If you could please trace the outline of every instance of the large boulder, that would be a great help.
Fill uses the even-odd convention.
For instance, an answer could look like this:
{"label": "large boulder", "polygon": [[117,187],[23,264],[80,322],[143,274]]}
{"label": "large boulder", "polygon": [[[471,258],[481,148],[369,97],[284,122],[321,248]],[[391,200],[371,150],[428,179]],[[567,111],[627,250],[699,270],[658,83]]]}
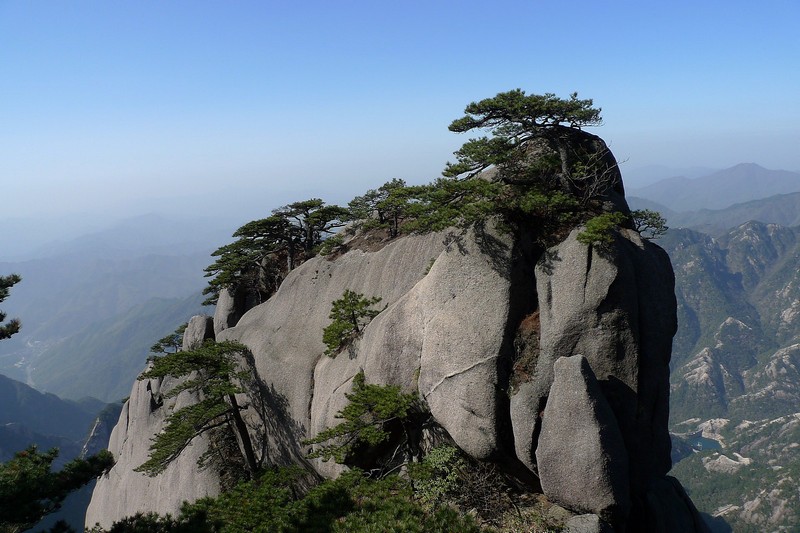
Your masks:
{"label": "large boulder", "polygon": [[[335,388],[340,394],[332,400],[331,409],[338,409],[349,389],[348,381],[358,370],[359,364],[346,362],[355,354],[350,349],[336,358],[342,361],[333,367],[329,378],[317,371],[318,365],[328,368],[330,359],[324,355],[326,347],[322,340],[322,331],[330,322],[331,302],[341,298],[345,290],[383,299],[378,305],[391,307],[425,277],[431,262],[437,258],[445,247],[442,233],[422,236],[412,236],[394,241],[376,251],[354,249],[336,258],[316,257],[302,264],[288,275],[278,290],[269,300],[245,313],[235,326],[218,332],[218,340],[236,340],[248,346],[253,355],[255,368],[263,384],[264,410],[258,415],[266,428],[267,444],[265,448],[266,460],[273,464],[285,464],[305,461],[305,451],[299,442],[313,435],[320,426],[319,407],[315,402],[325,401]],[[409,368],[403,366],[404,380],[409,380],[417,368],[417,364]],[[369,373],[367,382],[385,382],[385,378]],[[381,351],[380,358],[392,366],[391,355]],[[333,419],[334,410],[325,420]]]}
{"label": "large boulder", "polygon": [[623,438],[630,468],[631,486],[635,507],[644,505],[638,495],[644,494],[652,479],[663,477],[671,466],[669,437],[667,425],[669,403],[669,365],[672,339],[677,327],[674,277],[668,256],[661,248],[643,239],[634,231],[624,229],[615,234],[613,245],[605,250],[579,243],[576,229],[561,243],[548,251],[535,269],[541,325],[539,354],[533,379],[518,391],[519,398],[512,398],[512,418],[518,455],[524,460],[532,461],[541,427],[540,415],[548,399],[554,376],[554,363],[558,358],[583,354],[599,383],[603,395],[613,412]]}
{"label": "large boulder", "polygon": [[189,351],[199,348],[206,339],[214,339],[214,321],[213,317],[202,315],[194,315],[188,322],[184,334],[182,344],[182,351]]}
{"label": "large boulder", "polygon": [[310,426],[312,435],[339,422],[334,414],[346,404],[345,393],[349,392],[351,378],[362,369],[369,383],[399,384],[408,392],[418,392],[426,402],[434,419],[465,452],[478,459],[497,458],[505,454],[503,432],[507,401],[501,369],[505,346],[510,299],[512,239],[493,230],[471,231],[453,238],[435,260],[426,276],[370,323],[359,342],[335,359],[323,358],[316,366]]}
{"label": "large boulder", "polygon": [[630,510],[630,493],[628,477],[628,460],[622,436],[613,413],[586,359],[580,355],[559,358],[554,365],[554,378],[544,412],[536,455],[541,483],[545,495],[551,500],[571,509],[598,515],[612,523],[623,523]]}

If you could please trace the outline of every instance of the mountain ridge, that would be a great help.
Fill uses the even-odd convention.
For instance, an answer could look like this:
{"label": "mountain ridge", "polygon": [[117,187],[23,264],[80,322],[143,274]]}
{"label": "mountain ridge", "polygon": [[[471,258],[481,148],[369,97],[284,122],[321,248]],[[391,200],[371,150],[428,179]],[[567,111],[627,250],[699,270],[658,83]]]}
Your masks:
{"label": "mountain ridge", "polygon": [[741,163],[732,167],[718,171],[708,175],[695,178],[676,177],[665,179],[645,187],[628,189],[628,193],[632,196],[645,198],[661,204],[674,211],[694,211],[704,209],[722,209],[735,204],[766,197],[800,191],[800,173],[781,170],[771,170],[754,163]]}

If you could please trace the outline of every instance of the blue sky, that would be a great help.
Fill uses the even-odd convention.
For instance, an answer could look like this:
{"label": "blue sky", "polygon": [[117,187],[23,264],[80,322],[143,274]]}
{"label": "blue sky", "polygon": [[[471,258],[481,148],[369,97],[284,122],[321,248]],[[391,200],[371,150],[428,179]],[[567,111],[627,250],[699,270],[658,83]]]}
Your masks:
{"label": "blue sky", "polygon": [[518,87],[530,93],[553,92],[564,97],[574,90],[603,109],[604,125],[596,130],[624,163],[623,174],[648,165],[727,167],[743,161],[800,172],[800,3],[794,0],[685,2],[605,1],[314,1],[310,2],[186,1],[0,1],[0,185],[3,216],[145,210],[156,199],[210,194],[235,202],[240,195],[263,194],[264,212],[288,201],[317,196],[340,202],[397,176],[418,184],[433,179],[465,138],[446,130],[468,102]]}

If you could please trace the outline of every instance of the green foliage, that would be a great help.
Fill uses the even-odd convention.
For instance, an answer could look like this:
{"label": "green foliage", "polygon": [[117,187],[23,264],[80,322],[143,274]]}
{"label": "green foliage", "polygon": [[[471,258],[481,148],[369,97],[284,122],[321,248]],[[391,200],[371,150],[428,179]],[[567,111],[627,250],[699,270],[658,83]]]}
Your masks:
{"label": "green foliage", "polygon": [[354,198],[348,205],[351,214],[354,219],[359,221],[359,225],[364,229],[382,228],[387,229],[390,238],[398,237],[400,230],[400,226],[407,217],[409,209],[410,190],[403,179],[393,179],[377,189],[368,190],[364,195]]}
{"label": "green foliage", "polygon": [[[296,485],[303,473],[297,466],[265,472],[257,479],[243,483],[216,498],[205,498],[193,504],[185,504],[177,518],[141,515],[114,524],[109,533],[246,533],[273,533],[327,532],[332,533],[425,532],[438,533],[453,532],[476,533],[481,530],[470,517],[462,517],[453,509],[442,506],[431,509],[424,508],[414,501],[412,489],[408,481],[397,476],[379,480],[370,479],[358,470],[346,472],[335,480],[324,481],[302,496]],[[104,533],[98,526],[91,533]]]}
{"label": "green foliage", "polygon": [[[592,99],[579,100],[576,93],[571,94],[569,99],[562,99],[549,92],[543,95],[526,95],[524,91],[516,89],[468,105],[465,109],[465,116],[452,122],[449,128],[452,132],[464,133],[476,129],[489,130],[493,136],[470,139],[456,152],[457,162],[447,164],[444,175],[450,177],[462,176],[473,177],[491,166],[518,168],[519,163],[524,161],[524,148],[537,138],[552,138],[557,140],[563,127],[580,128],[586,126],[597,126],[601,124],[600,109],[594,109]],[[552,171],[556,165],[552,164],[547,170]],[[562,165],[567,162],[562,159]]]}
{"label": "green foliage", "polygon": [[595,246],[602,249],[607,247],[613,243],[613,230],[628,218],[624,213],[618,212],[610,212],[596,216],[586,222],[585,229],[577,235],[578,241],[586,245]]}
{"label": "green foliage", "polygon": [[[5,313],[0,310],[0,340],[8,338],[19,331],[21,324],[18,319],[9,320],[6,324],[2,324],[6,317]],[[9,296],[10,288],[17,283],[21,281],[21,277],[15,274],[4,276],[0,276],[0,304]]]}
{"label": "green foliage", "polygon": [[355,503],[354,508],[335,524],[331,531],[342,532],[378,533],[386,531],[415,533],[442,532],[476,533],[481,530],[470,516],[460,516],[456,510],[446,506],[437,506],[431,509],[425,509],[413,500],[413,491],[408,481],[397,476],[392,476],[376,481],[369,480],[357,471],[343,477],[341,483]]}
{"label": "green foliage", "polygon": [[350,290],[345,290],[341,298],[333,301],[329,317],[333,322],[323,329],[323,342],[327,345],[326,354],[333,357],[347,344],[360,334],[364,326],[382,311],[370,308],[381,301],[380,297],[367,298],[363,295]]}
{"label": "green foliage", "polygon": [[300,247],[306,258],[313,256],[315,248],[323,241],[325,236],[333,233],[335,228],[342,227],[351,216],[347,209],[334,205],[328,206],[320,199],[314,198],[304,201],[296,202],[272,211],[274,216],[286,221],[290,226],[290,233],[295,241]]}
{"label": "green foliage", "polygon": [[205,269],[205,277],[210,277],[209,284],[203,293],[211,295],[205,304],[214,303],[221,289],[228,288],[234,290],[242,284],[265,298],[277,289],[284,273],[284,261],[288,261],[290,269],[296,260],[298,235],[296,228],[283,217],[272,216],[267,218],[249,222],[238,229],[233,235],[237,240],[218,249],[212,253],[212,257],[217,257],[216,261]]}
{"label": "green foliage", "polygon": [[[574,93],[567,99],[561,99],[552,94],[528,95],[518,89],[467,105],[466,115],[450,124],[451,131],[488,130],[492,136],[469,139],[456,153],[457,163],[448,163],[441,178],[428,185],[407,187],[398,182],[384,197],[401,207],[403,216],[402,231],[417,233],[443,230],[449,227],[466,227],[496,216],[504,229],[530,228],[539,242],[547,244],[561,233],[566,225],[581,221],[586,216],[588,204],[604,194],[616,178],[616,165],[608,150],[575,133],[580,127],[600,124],[600,110],[592,107],[592,101],[579,99]],[[358,198],[350,205],[355,215],[362,217],[374,212],[380,189]],[[379,211],[376,224],[384,220]]]}
{"label": "green foliage", "polygon": [[319,250],[319,255],[323,256],[327,256],[332,254],[342,249],[344,243],[344,239],[345,235],[342,233],[338,233],[331,236],[324,240]]}
{"label": "green foliage", "polygon": [[113,466],[114,460],[110,452],[103,450],[97,454],[86,459],[75,459],[66,464],[60,472],[51,472],[52,463],[59,454],[55,448],[43,453],[39,452],[36,446],[32,446],[25,450],[16,453],[13,459],[0,465],[0,532],[13,532],[22,531],[31,527],[45,515],[57,510],[67,495],[102,474]]}
{"label": "green foliage", "polygon": [[645,239],[655,239],[665,234],[669,228],[666,224],[666,220],[659,212],[647,209],[633,210],[631,214],[634,223],[634,227]]}
{"label": "green foliage", "polygon": [[328,206],[320,199],[315,198],[292,203],[274,210],[270,217],[249,222],[238,229],[233,235],[237,240],[216,250],[211,256],[217,258],[205,271],[210,280],[204,294],[210,295],[206,303],[215,303],[219,293],[224,288],[235,289],[242,285],[258,294],[262,301],[276,291],[286,273],[313,255],[321,243],[338,228],[351,218],[348,209],[333,205]]}
{"label": "green foliage", "polygon": [[[148,460],[134,470],[152,476],[160,474],[197,436],[216,428],[225,428],[237,434],[242,444],[242,458],[250,473],[254,473],[257,467],[249,434],[242,419],[236,395],[248,392],[240,383],[250,378],[251,370],[240,370],[239,362],[247,352],[247,347],[235,341],[214,342],[208,341],[195,350],[169,353],[163,356],[151,358],[151,367],[137,379],[150,379],[171,376],[182,380],[163,395],[171,399],[186,390],[199,396],[199,401],[176,410],[167,417],[164,429],[152,439]],[[199,466],[203,466],[214,450],[213,446],[201,459]]]}
{"label": "green foliage", "polygon": [[408,471],[416,497],[427,507],[438,505],[457,492],[460,486],[460,477],[459,472],[464,470],[467,466],[458,449],[449,445],[442,445],[431,450],[421,462],[408,464]]}
{"label": "green foliage", "polygon": [[137,513],[114,523],[110,529],[104,530],[98,524],[87,532],[92,533],[214,533],[220,530],[210,523],[208,519],[200,513],[193,513],[189,516],[181,515],[176,519],[169,515],[161,516],[151,512],[146,514],[142,513]]}
{"label": "green foliage", "polygon": [[432,449],[419,463],[408,463],[408,474],[414,489],[415,497],[426,509],[444,505],[459,509],[463,513],[476,513],[482,523],[500,526],[505,522],[512,509],[519,510],[513,503],[510,495],[511,489],[507,481],[492,464],[472,460],[457,448],[451,445],[445,444]]}
{"label": "green foliage", "polygon": [[150,347],[150,352],[153,354],[165,354],[174,353],[180,350],[182,346],[184,333],[189,323],[185,323],[178,327],[175,331],[165,336],[160,339]]}
{"label": "green foliage", "polygon": [[324,444],[314,449],[309,455],[310,458],[321,458],[326,461],[332,459],[339,463],[344,463],[351,452],[357,447],[364,446],[373,447],[389,439],[389,434],[386,429],[388,424],[395,421],[403,424],[408,422],[408,418],[417,401],[415,395],[402,393],[399,386],[366,384],[363,370],[353,377],[353,392],[345,394],[348,404],[335,417],[344,421],[335,426],[324,430],[315,437],[304,441],[304,445]]}
{"label": "green foliage", "polygon": [[411,218],[403,227],[403,231],[420,233],[443,230],[449,227],[465,227],[494,215],[500,211],[504,187],[501,183],[480,179],[460,180],[441,178],[431,184],[408,188],[408,195],[415,200],[410,204],[407,211]]}

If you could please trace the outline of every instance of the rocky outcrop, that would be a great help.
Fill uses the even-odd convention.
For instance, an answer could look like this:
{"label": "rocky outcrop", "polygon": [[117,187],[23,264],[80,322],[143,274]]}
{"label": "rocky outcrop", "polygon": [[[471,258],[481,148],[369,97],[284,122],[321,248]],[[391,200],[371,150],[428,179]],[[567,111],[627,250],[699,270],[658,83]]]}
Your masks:
{"label": "rocky outcrop", "polygon": [[[271,299],[245,312],[237,322],[233,296],[222,293],[213,324],[217,340],[237,340],[251,350],[260,401],[251,403],[247,417],[263,441],[262,458],[268,464],[304,463],[326,477],[338,475],[343,466],[308,460],[302,441],[339,422],[335,414],[346,405],[354,376],[362,370],[368,383],[399,385],[406,392],[418,392],[438,433],[476,459],[495,462],[535,489],[540,474],[545,495],[574,511],[589,512],[603,519],[598,527],[640,532],[655,509],[647,499],[670,466],[670,440],[667,432],[669,347],[676,327],[672,272],[665,252],[630,230],[620,230],[611,248],[603,252],[578,242],[576,231],[544,254],[527,241],[484,226],[463,232],[402,237],[373,252],[356,248],[332,258],[314,257],[291,272]],[[161,429],[168,406],[160,406],[158,390],[169,383],[137,382],[111,443],[119,462],[96,492],[90,517],[105,524],[139,510],[174,511],[179,501],[218,491],[218,482],[208,471],[197,471],[193,463],[204,445],[201,440],[160,478],[150,479],[130,471],[145,460],[149,437]],[[346,290],[381,299],[382,312],[335,358],[327,357],[322,339],[332,303]],[[516,376],[512,390],[512,375],[519,361],[518,332],[538,324],[541,319],[538,350],[531,350],[530,374]],[[196,317],[186,334],[197,342],[208,336],[209,317]]]}
{"label": "rocky outcrop", "polygon": [[[317,366],[314,377],[315,388],[311,412],[311,435],[337,423],[334,415],[345,403],[344,393],[349,391],[349,381],[359,369],[363,369],[368,382],[401,384],[408,390],[417,390],[426,402],[434,419],[448,432],[458,446],[474,457],[484,459],[503,454],[501,405],[507,401],[500,369],[504,354],[511,285],[510,264],[512,241],[493,232],[479,233],[470,230],[466,235],[451,239],[439,254],[425,276],[369,324],[361,341],[349,351],[347,358],[323,359]],[[490,255],[485,252],[489,242],[497,253]]]}
{"label": "rocky outcrop", "polygon": [[214,320],[212,317],[203,315],[196,315],[189,320],[183,336],[182,349],[184,351],[192,350],[201,346],[206,339],[214,339]]}
{"label": "rocky outcrop", "polygon": [[628,476],[629,468],[624,442],[615,417],[586,359],[580,355],[559,358],[554,364],[554,377],[544,414],[536,454],[542,488],[547,496],[554,501],[579,511],[588,512],[601,516],[611,523],[624,523],[630,510],[630,497]]}
{"label": "rocky outcrop", "polygon": [[601,253],[578,242],[576,231],[548,252],[537,266],[536,276],[541,326],[540,352],[533,379],[519,389],[518,397],[512,398],[512,412],[517,452],[523,461],[533,462],[542,424],[541,413],[545,410],[554,378],[554,363],[559,357],[584,356],[596,377],[603,397],[610,406],[623,440],[628,460],[633,510],[636,515],[644,508],[644,502],[637,500],[653,479],[663,477],[670,468],[670,443],[667,427],[669,388],[669,363],[672,337],[676,330],[674,281],[668,257],[661,249],[629,230],[622,230],[610,250]]}
{"label": "rocky outcrop", "polygon": [[[149,477],[133,470],[147,461],[151,438],[162,430],[167,416],[174,410],[196,402],[197,398],[185,391],[174,398],[164,400],[163,393],[176,384],[175,380],[168,378],[136,381],[127,401],[123,404],[121,412],[108,442],[108,450],[115,456],[116,464],[110,471],[99,478],[86,513],[86,526],[90,528],[98,523],[106,529],[116,521],[139,512],[152,512],[176,515],[184,501],[219,494],[220,484],[217,474],[210,470],[198,470],[197,460],[207,450],[208,442],[203,438],[196,438],[188,448],[157,477]],[[188,327],[184,335],[184,346],[190,346],[202,341],[210,317],[197,316],[192,319],[195,327]]]}

